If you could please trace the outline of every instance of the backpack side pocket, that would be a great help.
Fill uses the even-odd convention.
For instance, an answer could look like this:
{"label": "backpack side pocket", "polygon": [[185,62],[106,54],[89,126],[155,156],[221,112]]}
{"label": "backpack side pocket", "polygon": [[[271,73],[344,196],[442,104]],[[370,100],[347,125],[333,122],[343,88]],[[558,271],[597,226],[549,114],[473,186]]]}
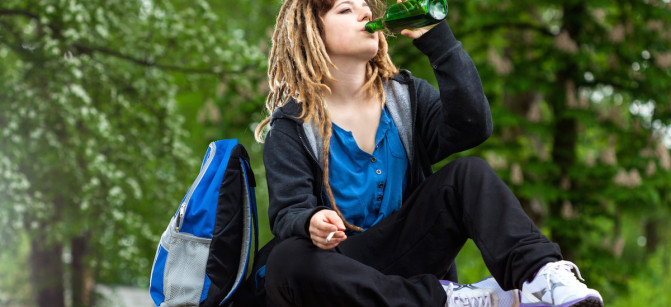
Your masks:
{"label": "backpack side pocket", "polygon": [[174,217],[161,239],[161,244],[165,249],[167,253],[163,277],[163,292],[165,296],[165,301],[159,306],[197,306],[204,298],[208,291],[209,285],[205,278],[205,270],[208,257],[211,239],[194,236],[188,233],[177,233],[174,229]]}

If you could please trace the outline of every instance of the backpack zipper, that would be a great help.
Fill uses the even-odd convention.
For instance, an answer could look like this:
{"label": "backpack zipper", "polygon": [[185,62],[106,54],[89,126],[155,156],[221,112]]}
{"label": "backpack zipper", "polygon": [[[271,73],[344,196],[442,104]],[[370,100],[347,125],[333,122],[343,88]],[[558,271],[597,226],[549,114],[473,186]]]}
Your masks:
{"label": "backpack zipper", "polygon": [[210,153],[198,176],[188,192],[183,203],[180,206],[175,228],[175,232],[179,233],[185,214],[189,201],[192,195],[208,168],[215,155],[216,151],[216,146],[214,142],[209,144]]}

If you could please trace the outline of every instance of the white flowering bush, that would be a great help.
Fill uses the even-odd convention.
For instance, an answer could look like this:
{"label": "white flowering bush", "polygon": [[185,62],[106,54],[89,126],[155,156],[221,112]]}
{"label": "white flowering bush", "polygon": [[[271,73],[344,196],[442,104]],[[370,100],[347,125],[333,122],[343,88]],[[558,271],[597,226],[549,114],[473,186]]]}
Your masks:
{"label": "white flowering bush", "polygon": [[[177,112],[177,97],[181,91],[206,91],[224,77],[263,67],[265,61],[258,47],[246,43],[243,33],[235,29],[227,29],[223,20],[213,13],[206,1],[192,1],[185,6],[176,7],[166,1],[148,1],[3,0],[0,4],[0,237],[0,251],[16,251],[23,241],[39,242],[41,247],[29,249],[31,257],[41,254],[58,253],[50,263],[30,262],[32,277],[45,278],[65,272],[71,263],[84,261],[88,280],[146,284],[157,239],[193,179],[202,153],[193,153],[187,145],[189,134],[184,129],[184,120]],[[12,290],[0,289],[0,304],[11,301],[6,294]],[[54,264],[64,267],[51,269]]]}

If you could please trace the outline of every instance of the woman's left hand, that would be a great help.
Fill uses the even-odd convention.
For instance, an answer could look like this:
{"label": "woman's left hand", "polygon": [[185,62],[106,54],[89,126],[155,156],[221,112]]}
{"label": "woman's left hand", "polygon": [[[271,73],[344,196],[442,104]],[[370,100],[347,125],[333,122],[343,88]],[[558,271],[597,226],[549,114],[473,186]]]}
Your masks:
{"label": "woman's left hand", "polygon": [[[420,37],[431,29],[437,25],[438,24],[434,24],[423,27],[414,29],[404,29],[399,33],[404,36],[412,39],[416,39]],[[403,2],[406,0],[397,0],[397,3]]]}

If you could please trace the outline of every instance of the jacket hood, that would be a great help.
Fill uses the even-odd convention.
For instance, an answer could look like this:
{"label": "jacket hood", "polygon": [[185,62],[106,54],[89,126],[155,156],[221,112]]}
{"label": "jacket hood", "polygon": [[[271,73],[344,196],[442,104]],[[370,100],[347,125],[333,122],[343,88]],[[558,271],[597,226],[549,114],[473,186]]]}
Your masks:
{"label": "jacket hood", "polygon": [[283,106],[276,109],[273,113],[271,117],[270,125],[272,126],[276,119],[286,119],[294,121],[299,124],[303,124],[303,120],[299,118],[302,110],[302,107],[298,104],[294,98],[290,98]]}

